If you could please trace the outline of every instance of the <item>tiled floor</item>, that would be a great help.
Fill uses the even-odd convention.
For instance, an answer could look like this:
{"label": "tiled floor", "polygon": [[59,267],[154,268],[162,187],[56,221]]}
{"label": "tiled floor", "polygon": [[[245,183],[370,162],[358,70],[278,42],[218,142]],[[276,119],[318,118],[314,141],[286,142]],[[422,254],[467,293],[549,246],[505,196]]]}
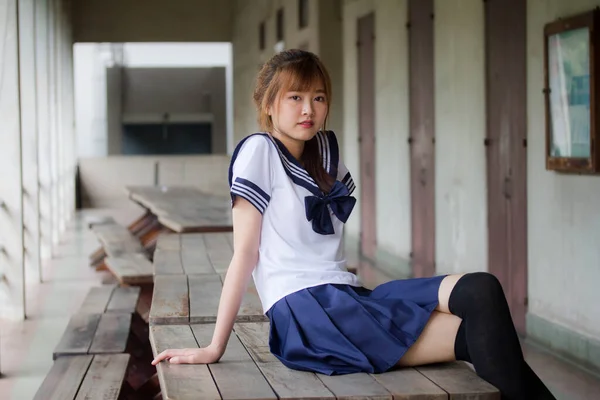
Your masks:
{"label": "tiled floor", "polygon": [[65,329],[71,314],[77,310],[90,287],[112,279],[107,273],[97,272],[89,266],[88,256],[98,247],[98,242],[85,225],[86,216],[111,213],[119,222],[127,223],[136,218],[142,211],[136,208],[121,210],[96,210],[80,214],[70,222],[56,251],[56,257],[44,265],[44,283],[30,284],[27,289],[27,320],[19,322],[0,320],[0,370],[2,374],[0,378],[0,400],[31,400],[52,365],[52,351]]}
{"label": "tiled floor", "polygon": [[[0,379],[0,400],[31,400],[52,364],[52,351],[66,327],[69,317],[79,306],[90,287],[111,279],[107,273],[98,273],[88,266],[88,257],[98,246],[96,240],[86,226],[84,221],[86,216],[110,213],[120,222],[124,224],[132,221],[142,212],[134,208],[125,210],[96,210],[78,214],[68,227],[62,238],[56,257],[44,266],[45,283],[33,284],[28,287],[28,319],[23,322],[0,321],[0,340],[1,350],[0,369],[4,375]],[[546,382],[558,399],[600,399],[600,379],[556,358],[527,343],[524,346],[527,360],[545,383]],[[388,280],[390,276],[385,276],[374,269],[362,270],[364,276],[369,278],[368,286]]]}

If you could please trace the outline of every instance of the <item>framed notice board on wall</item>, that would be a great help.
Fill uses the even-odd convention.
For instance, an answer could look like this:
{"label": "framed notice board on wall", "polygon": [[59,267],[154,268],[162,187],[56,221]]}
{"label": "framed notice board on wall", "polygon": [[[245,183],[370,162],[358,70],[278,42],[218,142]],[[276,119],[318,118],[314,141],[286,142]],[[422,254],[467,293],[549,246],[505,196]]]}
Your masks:
{"label": "framed notice board on wall", "polygon": [[545,25],[544,34],[544,69],[545,85],[544,89],[546,122],[546,169],[554,171],[584,173],[600,173],[600,153],[598,129],[600,82],[597,72],[600,65],[600,56],[598,43],[600,26],[598,8],[586,13],[554,21]]}

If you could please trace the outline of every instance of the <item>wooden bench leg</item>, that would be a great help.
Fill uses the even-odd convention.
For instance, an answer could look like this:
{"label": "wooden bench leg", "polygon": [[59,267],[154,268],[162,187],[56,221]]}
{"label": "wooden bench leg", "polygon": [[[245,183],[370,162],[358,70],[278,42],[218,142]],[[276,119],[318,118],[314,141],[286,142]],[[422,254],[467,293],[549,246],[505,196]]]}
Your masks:
{"label": "wooden bench leg", "polygon": [[139,285],[141,289],[139,299],[136,310],[139,315],[145,323],[149,323],[149,314],[151,306],[154,286],[151,282],[150,284],[145,284]]}
{"label": "wooden bench leg", "polygon": [[144,215],[137,220],[130,224],[127,228],[135,237],[139,236],[139,232],[141,231],[156,218],[150,211],[147,211]]}
{"label": "wooden bench leg", "polygon": [[[126,351],[131,357],[130,367],[127,372],[126,380],[136,392],[148,382],[156,372],[156,367],[152,365],[153,355],[150,342],[143,343],[131,332],[129,336]],[[147,396],[143,398],[148,398]]]}
{"label": "wooden bench leg", "polygon": [[93,266],[97,272],[103,271],[107,271],[108,269],[103,259],[101,262],[96,264]]}
{"label": "wooden bench leg", "polygon": [[105,258],[107,254],[106,253],[102,247],[100,247],[100,248],[90,255],[89,260],[90,258],[90,266],[94,266],[100,262]]}
{"label": "wooden bench leg", "polygon": [[162,398],[159,381],[157,372],[154,374],[136,390],[135,398],[144,399],[154,399],[158,397],[155,396],[160,396],[159,398]]}
{"label": "wooden bench leg", "polygon": [[158,237],[163,233],[172,232],[167,228],[161,226],[160,229],[150,232],[145,236],[145,240],[142,244],[149,257],[150,260],[153,260],[153,255],[157,245]]}
{"label": "wooden bench leg", "polygon": [[139,239],[140,243],[144,244],[146,240],[146,236],[151,235],[154,231],[159,230],[161,229],[161,225],[158,221],[158,219],[154,216],[153,216],[150,222],[141,229],[138,232],[135,236]]}

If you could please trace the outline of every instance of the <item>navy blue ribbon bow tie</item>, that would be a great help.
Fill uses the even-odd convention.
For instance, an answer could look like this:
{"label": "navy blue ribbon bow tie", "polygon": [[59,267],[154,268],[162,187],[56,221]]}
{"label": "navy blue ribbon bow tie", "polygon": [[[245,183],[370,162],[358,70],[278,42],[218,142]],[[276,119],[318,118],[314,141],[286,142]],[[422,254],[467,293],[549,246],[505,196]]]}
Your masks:
{"label": "navy blue ribbon bow tie", "polygon": [[308,221],[312,221],[312,229],[316,232],[323,235],[335,234],[330,214],[327,206],[329,205],[334,215],[345,224],[356,202],[355,198],[349,195],[348,188],[339,181],[336,181],[329,194],[322,197],[314,196],[309,196],[305,197],[305,205],[306,217]]}

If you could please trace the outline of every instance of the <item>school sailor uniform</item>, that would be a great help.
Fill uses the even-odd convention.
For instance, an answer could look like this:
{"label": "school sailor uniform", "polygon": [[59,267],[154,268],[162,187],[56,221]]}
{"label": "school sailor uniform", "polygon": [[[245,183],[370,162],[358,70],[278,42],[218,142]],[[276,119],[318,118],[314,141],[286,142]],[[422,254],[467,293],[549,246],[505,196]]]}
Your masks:
{"label": "school sailor uniform", "polygon": [[351,175],[341,159],[336,135],[332,131],[320,132],[312,139],[317,141],[325,171],[336,181],[329,193],[324,194],[309,174],[279,140],[267,133],[256,133],[245,138],[236,146],[229,169],[229,183],[232,201],[238,196],[245,198],[263,215],[258,260],[252,275],[265,314],[270,320],[269,350],[289,368],[332,375],[361,372],[381,373],[394,366],[410,346],[415,342],[438,303],[438,289],[443,276],[386,282],[372,290],[362,287],[356,276],[347,271],[343,248],[343,228],[352,211],[356,201],[352,194],[356,187]]}

